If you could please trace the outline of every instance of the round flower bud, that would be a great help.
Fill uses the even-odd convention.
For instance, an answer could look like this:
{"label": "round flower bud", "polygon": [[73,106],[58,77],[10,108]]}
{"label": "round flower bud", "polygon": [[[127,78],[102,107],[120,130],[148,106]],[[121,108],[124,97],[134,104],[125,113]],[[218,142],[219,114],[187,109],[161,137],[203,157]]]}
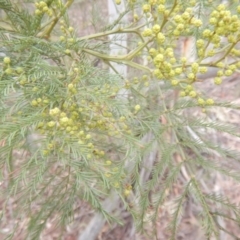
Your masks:
{"label": "round flower bud", "polygon": [[160,29],[160,25],[156,24],[155,24],[152,29],[152,30],[155,34],[159,33]]}
{"label": "round flower bud", "polygon": [[218,11],[214,10],[211,14],[210,16],[212,17],[219,18],[219,16],[220,16]]}
{"label": "round flower bud", "polygon": [[[87,154],[87,159],[91,159],[92,157],[92,155],[91,154]],[[112,175],[110,174],[109,174],[110,176]]]}
{"label": "round flower bud", "polygon": [[193,18],[191,22],[194,26],[198,27],[202,26],[202,21],[199,19],[197,19]]}
{"label": "round flower bud", "polygon": [[72,128],[69,126],[67,127],[66,128],[66,132],[71,132]]}
{"label": "round flower bud", "polygon": [[226,6],[223,4],[219,4],[221,5],[218,5],[217,9],[218,11],[222,11],[226,9]]}
{"label": "round flower bud", "polygon": [[198,104],[200,105],[204,105],[205,104],[205,100],[201,98],[198,98]]}
{"label": "round flower bud", "polygon": [[238,67],[234,64],[230,65],[229,64],[228,68],[233,71],[235,71],[237,68]]}
{"label": "round flower bud", "polygon": [[184,12],[182,15],[182,18],[185,20],[189,20],[190,18],[190,14],[188,12]]}
{"label": "round flower bud", "polygon": [[180,31],[184,30],[185,26],[183,25],[185,24],[179,23],[176,27],[178,31]]}
{"label": "round flower bud", "polygon": [[135,111],[139,111],[141,108],[141,106],[139,105],[137,105],[134,107]]}
{"label": "round flower bud", "polygon": [[85,138],[87,139],[91,139],[91,135],[89,134],[87,134]]}
{"label": "round flower bud", "polygon": [[174,36],[178,36],[182,33],[177,29],[176,28],[173,32],[173,33]]}
{"label": "round flower bud", "polygon": [[69,38],[68,41],[69,43],[73,43],[74,42],[74,38]]}
{"label": "round flower bud", "polygon": [[182,57],[181,60],[181,62],[185,64],[187,62],[187,58],[186,57]]}
{"label": "round flower bud", "polygon": [[124,195],[127,196],[129,196],[131,192],[130,190],[126,189],[124,191]]}
{"label": "round flower bud", "polygon": [[74,88],[74,86],[71,82],[69,85],[68,83],[68,89],[70,90]]}
{"label": "round flower bud", "polygon": [[161,79],[163,76],[160,70],[158,69],[154,69],[153,73],[154,75],[155,76],[159,79]]}
{"label": "round flower bud", "polygon": [[17,67],[16,70],[17,73],[20,74],[24,72],[24,69],[20,67]]}
{"label": "round flower bud", "polygon": [[164,43],[165,39],[165,35],[164,37],[163,33],[159,32],[157,36],[157,39],[159,43]]}
{"label": "round flower bud", "polygon": [[177,80],[172,80],[171,83],[172,86],[175,86],[179,84],[179,81]]}
{"label": "round flower bud", "polygon": [[200,67],[199,70],[200,73],[206,73],[207,71],[207,67]]}
{"label": "round flower bud", "polygon": [[213,105],[214,104],[214,100],[210,98],[211,99],[207,99],[206,102],[207,105]]}
{"label": "round flower bud", "polygon": [[13,72],[12,68],[7,68],[5,71],[5,72],[7,75],[11,75]]}
{"label": "round flower bud", "polygon": [[224,76],[224,72],[221,70],[220,70],[217,72],[217,76],[220,77]]}
{"label": "round flower bud", "polygon": [[60,113],[60,109],[56,107],[57,108],[51,109],[50,109],[49,113],[51,116],[55,116],[59,114]]}
{"label": "round flower bud", "polygon": [[193,70],[198,70],[199,66],[200,65],[196,62],[194,62],[194,64],[193,62],[191,66]]}
{"label": "round flower bud", "polygon": [[215,50],[212,49],[207,52],[207,56],[211,57],[215,55],[216,54]]}
{"label": "round flower bud", "polygon": [[53,121],[51,121],[47,123],[47,126],[50,127],[54,127],[56,123]]}
{"label": "round flower bud", "polygon": [[65,52],[66,54],[70,54],[70,50],[68,49],[66,49]]}
{"label": "round flower bud", "polygon": [[142,8],[144,13],[150,12],[151,8],[152,7],[148,4],[144,4]]}
{"label": "round flower bud", "polygon": [[200,57],[203,57],[204,55],[204,49],[203,48],[199,48],[197,53],[198,53],[199,58]]}
{"label": "round flower bud", "polygon": [[159,54],[154,58],[154,62],[159,63],[163,61],[164,59],[164,58],[163,54]]}
{"label": "round flower bud", "polygon": [[69,32],[73,32],[74,30],[74,28],[72,27],[70,27],[68,28]]}
{"label": "round flower bud", "polygon": [[196,43],[196,45],[199,49],[200,48],[204,46],[204,40],[202,39],[198,39]]}
{"label": "round flower bud", "polygon": [[212,34],[210,30],[209,29],[205,29],[202,34],[203,36],[203,37],[207,38],[211,37],[211,33]]}
{"label": "round flower bud", "polygon": [[186,90],[190,91],[193,90],[193,86],[191,85],[187,85],[186,88]]}
{"label": "round flower bud", "polygon": [[184,10],[190,14],[191,14],[193,13],[193,9],[191,8],[186,8],[186,10]]}
{"label": "round flower bud", "polygon": [[111,165],[112,163],[112,161],[108,160],[104,163],[106,163],[106,165]]}
{"label": "round flower bud", "polygon": [[40,99],[39,97],[37,100],[38,103],[41,103],[42,101],[41,97]]}
{"label": "round flower bud", "polygon": [[65,39],[65,37],[63,36],[61,36],[59,37],[60,41],[64,41]]}
{"label": "round flower bud", "polygon": [[190,97],[195,98],[197,95],[198,94],[194,91],[190,91],[189,94]]}
{"label": "round flower bud", "polygon": [[215,44],[220,44],[221,39],[219,35],[215,34],[212,38],[211,41]]}
{"label": "round flower bud", "polygon": [[182,17],[180,15],[176,15],[174,18],[174,21],[177,23],[182,23],[183,21]]}
{"label": "round flower bud", "polygon": [[214,78],[214,82],[216,85],[220,85],[222,83],[222,79],[220,77],[216,77]]}
{"label": "round flower bud", "polygon": [[211,17],[209,20],[209,23],[213,25],[216,25],[218,21],[215,17]]}
{"label": "round flower bud", "polygon": [[191,6],[195,6],[196,4],[196,0],[190,0],[189,3]]}
{"label": "round flower bud", "polygon": [[48,5],[43,1],[40,1],[39,3],[39,7],[42,8]]}
{"label": "round flower bud", "polygon": [[42,11],[38,9],[35,10],[35,15],[41,15],[42,13]]}
{"label": "round flower bud", "polygon": [[186,76],[190,79],[193,80],[195,78],[195,74],[194,73],[190,73]]}
{"label": "round flower bud", "polygon": [[224,68],[224,63],[223,62],[219,62],[215,65],[219,68]]}
{"label": "round flower bud", "polygon": [[10,64],[11,63],[11,59],[8,57],[4,57],[3,62],[6,64]]}
{"label": "round flower bud", "polygon": [[161,3],[158,7],[158,11],[159,13],[163,13],[165,10],[165,6],[162,4]]}
{"label": "round flower bud", "polygon": [[31,103],[32,106],[37,106],[38,104],[39,103],[35,100],[32,100]]}
{"label": "round flower bud", "polygon": [[181,74],[183,70],[181,69],[183,68],[177,68],[174,70],[176,74]]}
{"label": "round flower bud", "polygon": [[68,123],[69,119],[68,117],[62,117],[60,120],[61,123]]}
{"label": "round flower bud", "polygon": [[229,43],[235,43],[237,40],[235,36],[231,35],[230,34],[227,38]]}
{"label": "round flower bud", "polygon": [[174,58],[170,58],[169,62],[172,64],[176,63],[177,60],[173,57]]}
{"label": "round flower bud", "polygon": [[185,91],[181,91],[180,93],[180,97],[185,97],[186,95]]}
{"label": "round flower bud", "polygon": [[227,76],[231,76],[233,73],[233,71],[229,69],[227,70],[226,70],[224,74]]}
{"label": "round flower bud", "polygon": [[45,12],[46,12],[50,9],[46,6],[44,7],[43,7],[42,11]]}
{"label": "round flower bud", "polygon": [[134,20],[137,21],[139,20],[139,16],[135,13],[133,16]]}
{"label": "round flower bud", "polygon": [[142,34],[143,37],[147,37],[152,35],[152,30],[148,28],[144,30]]}

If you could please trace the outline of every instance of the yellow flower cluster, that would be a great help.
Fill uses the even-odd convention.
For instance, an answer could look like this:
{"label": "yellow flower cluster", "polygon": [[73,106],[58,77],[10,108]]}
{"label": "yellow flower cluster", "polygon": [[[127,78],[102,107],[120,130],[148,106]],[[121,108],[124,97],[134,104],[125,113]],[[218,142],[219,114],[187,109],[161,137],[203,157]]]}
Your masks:
{"label": "yellow flower cluster", "polygon": [[[167,4],[165,0],[149,0],[147,4],[143,4],[142,9],[143,13],[148,17],[153,16],[152,27],[145,28],[142,33],[143,37],[147,38],[154,43],[153,47],[148,50],[148,60],[154,64],[155,68],[152,73],[157,79],[169,81],[172,86],[176,86],[181,89],[180,96],[193,98],[201,107],[215,104],[212,99],[204,99],[201,92],[196,91],[194,83],[198,81],[198,76],[207,72],[209,67],[219,68],[214,79],[216,86],[221,84],[224,76],[231,76],[240,66],[238,62],[229,64],[221,62],[227,55],[240,56],[240,50],[236,48],[236,44],[240,39],[240,20],[239,15],[235,15],[228,11],[223,3],[214,8],[210,15],[209,22],[203,25],[202,19],[197,19],[193,7],[184,7],[176,2],[171,5]],[[175,53],[177,38],[191,32],[196,30],[202,33],[196,43],[197,52],[198,58],[193,62],[189,62],[185,57],[179,58]],[[213,57],[221,52],[224,55],[210,64],[206,64],[206,58]],[[221,45],[222,39],[226,39],[228,43]],[[196,1],[191,1],[189,6],[195,6]],[[240,14],[240,5],[237,10]]]}
{"label": "yellow flower cluster", "polygon": [[76,40],[75,39],[74,28],[70,26],[71,27],[67,26],[67,23],[63,20],[61,20],[60,23],[60,29],[62,33],[62,34],[59,39],[60,39],[60,41],[65,43],[66,44],[66,48],[65,52],[68,56],[71,52],[71,49],[70,51],[71,46],[75,43]]}
{"label": "yellow flower cluster", "polygon": [[51,17],[53,14],[53,13],[52,9],[49,8],[46,2],[42,1],[38,2],[35,3],[36,8],[35,13],[37,15],[41,15],[45,13],[49,16]]}
{"label": "yellow flower cluster", "polygon": [[[104,150],[99,147],[99,143],[104,142],[110,138],[115,139],[119,139],[126,135],[131,135],[131,128],[126,117],[117,115],[106,101],[109,100],[113,101],[119,89],[116,85],[104,84],[103,86],[94,88],[95,89],[81,87],[84,81],[81,77],[82,72],[79,68],[75,67],[70,75],[73,80],[66,85],[66,94],[53,105],[52,100],[48,99],[44,96],[31,100],[31,106],[38,111],[42,111],[42,114],[36,127],[36,130],[41,134],[45,135],[47,140],[42,154],[46,156],[57,153],[56,151],[65,151],[62,143],[70,142],[78,145],[87,161],[98,161],[99,171],[103,173],[108,178],[111,185],[115,188],[119,188],[121,185],[119,178],[119,176],[123,177],[113,160],[110,160],[108,154],[106,154]],[[78,100],[80,91],[85,93],[85,98]],[[102,102],[91,96],[104,96],[103,101]],[[136,105],[134,109],[135,113],[140,111],[140,105]],[[34,88],[34,92],[36,89],[36,94],[39,94],[39,89]],[[80,82],[76,82],[78,77]],[[24,85],[22,87],[28,87],[30,86]]]}
{"label": "yellow flower cluster", "polygon": [[18,76],[18,75],[23,73],[25,71],[20,67],[16,67],[14,68],[12,61],[10,57],[4,57],[3,60],[3,65],[4,73],[7,75],[13,76],[14,75]]}

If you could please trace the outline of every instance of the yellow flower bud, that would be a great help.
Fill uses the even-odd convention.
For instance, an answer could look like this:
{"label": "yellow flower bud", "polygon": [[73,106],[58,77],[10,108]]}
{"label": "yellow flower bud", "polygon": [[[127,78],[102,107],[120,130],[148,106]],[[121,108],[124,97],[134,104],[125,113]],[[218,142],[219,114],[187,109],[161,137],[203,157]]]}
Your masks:
{"label": "yellow flower bud", "polygon": [[164,43],[165,39],[165,35],[164,37],[163,33],[160,32],[159,34],[158,32],[157,39],[159,43]]}
{"label": "yellow flower bud", "polygon": [[152,30],[155,34],[159,33],[160,29],[160,25],[156,24],[155,24],[152,29]]}
{"label": "yellow flower bud", "polygon": [[53,121],[51,121],[47,123],[47,126],[50,127],[54,127],[56,123]]}
{"label": "yellow flower bud", "polygon": [[6,64],[10,64],[11,63],[11,59],[8,57],[4,57],[3,62]]}
{"label": "yellow flower bud", "polygon": [[214,104],[214,100],[210,98],[211,99],[207,99],[206,102],[207,105],[213,105]]}
{"label": "yellow flower bud", "polygon": [[141,108],[141,106],[139,105],[137,105],[134,107],[135,111],[139,111]]}
{"label": "yellow flower bud", "polygon": [[70,27],[68,28],[69,32],[73,32],[74,30],[74,28],[72,27]]}
{"label": "yellow flower bud", "polygon": [[106,165],[111,165],[112,163],[112,161],[108,160],[104,163],[106,163]]}
{"label": "yellow flower bud", "polygon": [[200,98],[198,100],[198,104],[200,105],[204,105],[205,103],[204,99]]}
{"label": "yellow flower bud", "polygon": [[142,8],[144,13],[150,12],[151,8],[152,7],[148,4],[144,4]]}
{"label": "yellow flower bud", "polygon": [[220,85],[222,83],[222,79],[220,77],[216,77],[214,78],[214,82],[216,85]]}
{"label": "yellow flower bud", "polygon": [[158,7],[158,11],[159,13],[163,13],[165,10],[165,6],[162,4],[161,3]]}
{"label": "yellow flower bud", "polygon": [[198,94],[194,91],[190,91],[189,94],[190,97],[195,98],[197,95]]}

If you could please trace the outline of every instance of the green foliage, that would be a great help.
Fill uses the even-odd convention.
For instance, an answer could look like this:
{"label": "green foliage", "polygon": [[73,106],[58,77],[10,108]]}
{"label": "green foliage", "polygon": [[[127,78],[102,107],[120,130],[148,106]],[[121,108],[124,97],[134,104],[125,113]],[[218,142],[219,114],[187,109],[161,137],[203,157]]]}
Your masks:
{"label": "green foliage", "polygon": [[[132,215],[139,230],[144,231],[146,225],[151,221],[155,223],[159,216],[159,210],[169,198],[168,192],[172,192],[175,184],[181,181],[181,175],[185,172],[185,185],[178,197],[174,201],[174,207],[169,225],[172,239],[176,239],[179,225],[185,202],[191,199],[201,210],[202,225],[208,239],[212,236],[218,237],[220,231],[229,232],[218,225],[217,216],[239,222],[240,216],[239,208],[228,200],[226,196],[217,195],[213,192],[205,193],[202,181],[195,175],[200,167],[203,172],[201,178],[208,181],[213,171],[217,172],[240,183],[239,170],[226,162],[239,163],[239,152],[219,146],[207,133],[218,134],[226,134],[239,138],[240,134],[236,127],[207,118],[211,108],[222,108],[239,109],[239,106],[228,103],[218,103],[209,96],[198,89],[198,74],[204,74],[211,67],[224,72],[223,76],[229,76],[240,67],[238,44],[240,20],[240,6],[233,8],[235,2],[229,6],[232,12],[228,12],[228,6],[215,4],[209,6],[207,1],[172,1],[154,0],[135,5],[135,1],[129,1],[127,8],[118,18],[101,32],[79,38],[68,21],[68,10],[73,2],[49,1],[16,3],[10,0],[0,0],[0,137],[1,145],[0,152],[1,180],[9,183],[3,192],[4,200],[15,197],[17,205],[16,219],[28,217],[28,227],[25,235],[27,239],[39,239],[48,222],[53,216],[64,226],[73,221],[78,201],[85,201],[96,211],[100,212],[108,221],[121,223],[121,217],[108,212],[101,203],[114,191]],[[113,56],[109,53],[110,46],[103,38],[113,34],[125,34],[134,35],[133,48],[128,54]],[[197,41],[197,58],[192,62],[176,53],[179,37],[194,36]],[[203,16],[203,10],[207,7],[211,18],[226,17],[221,26],[214,24],[208,29],[208,23]],[[122,20],[127,14],[135,14],[133,24],[119,28]],[[123,64],[130,67],[129,76],[122,76],[117,64]],[[191,111],[202,108],[204,114],[198,118],[188,116]],[[108,68],[94,67],[95,59],[100,59]],[[141,17],[133,12],[141,7]],[[148,59],[148,65],[142,63],[142,58]],[[211,61],[206,61],[211,56],[219,57]],[[150,156],[154,152],[156,156],[150,161]],[[230,213],[235,213],[234,217],[229,217]],[[108,73],[111,68],[115,73]],[[226,32],[232,31],[228,37]],[[230,57],[234,60],[229,64]]]}

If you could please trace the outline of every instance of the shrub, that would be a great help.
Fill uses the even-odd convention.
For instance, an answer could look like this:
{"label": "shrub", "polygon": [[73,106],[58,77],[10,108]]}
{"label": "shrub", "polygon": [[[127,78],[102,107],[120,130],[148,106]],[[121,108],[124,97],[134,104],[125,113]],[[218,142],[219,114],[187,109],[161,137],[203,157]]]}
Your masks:
{"label": "shrub", "polygon": [[[121,216],[114,215],[103,206],[101,201],[116,193],[128,212],[132,215],[139,230],[144,230],[145,224],[157,221],[159,210],[169,198],[168,191],[172,192],[175,184],[180,183],[184,175],[184,186],[176,199],[169,224],[171,239],[175,239],[185,202],[192,200],[201,209],[200,216],[207,237],[218,236],[220,230],[233,234],[218,224],[218,217],[237,222],[240,218],[239,207],[230,201],[227,196],[204,190],[204,181],[210,181],[211,172],[217,172],[239,183],[240,179],[238,169],[233,169],[233,163],[239,164],[239,152],[220,146],[209,134],[226,133],[238,138],[239,130],[233,125],[213,121],[209,115],[212,109],[240,109],[236,104],[220,102],[201,88],[207,83],[203,80],[206,73],[213,72],[216,88],[228,77],[237,72],[240,66],[238,45],[240,33],[240,6],[229,1],[229,6],[209,1],[167,1],[163,0],[135,1],[131,0],[126,2],[126,11],[122,12],[114,23],[104,28],[102,32],[79,37],[69,22],[68,10],[74,1],[65,2],[52,0],[35,2],[22,2],[17,4],[11,0],[0,0],[1,13],[0,38],[0,89],[1,93],[0,116],[0,139],[2,143],[0,154],[2,174],[0,180],[7,183],[4,193],[5,202],[14,197],[16,204],[15,220],[28,215],[26,239],[38,239],[48,220],[55,216],[58,222],[65,226],[74,219],[79,200],[87,202],[94,210],[99,212],[109,221],[121,222]],[[125,55],[111,55],[111,43],[106,42],[106,36],[126,34],[133,40],[129,44],[131,50]],[[183,37],[196,39],[195,58],[189,59],[179,53],[178,45]],[[119,69],[122,64],[129,67],[128,75],[124,76]],[[123,16],[132,16],[133,20],[129,25],[122,23]],[[95,66],[94,59],[99,59],[107,68]],[[197,109],[204,111],[196,117],[190,114]],[[203,10],[207,12],[208,18],[204,18]],[[118,5],[123,2],[115,0]],[[22,159],[16,156],[22,154]]]}

